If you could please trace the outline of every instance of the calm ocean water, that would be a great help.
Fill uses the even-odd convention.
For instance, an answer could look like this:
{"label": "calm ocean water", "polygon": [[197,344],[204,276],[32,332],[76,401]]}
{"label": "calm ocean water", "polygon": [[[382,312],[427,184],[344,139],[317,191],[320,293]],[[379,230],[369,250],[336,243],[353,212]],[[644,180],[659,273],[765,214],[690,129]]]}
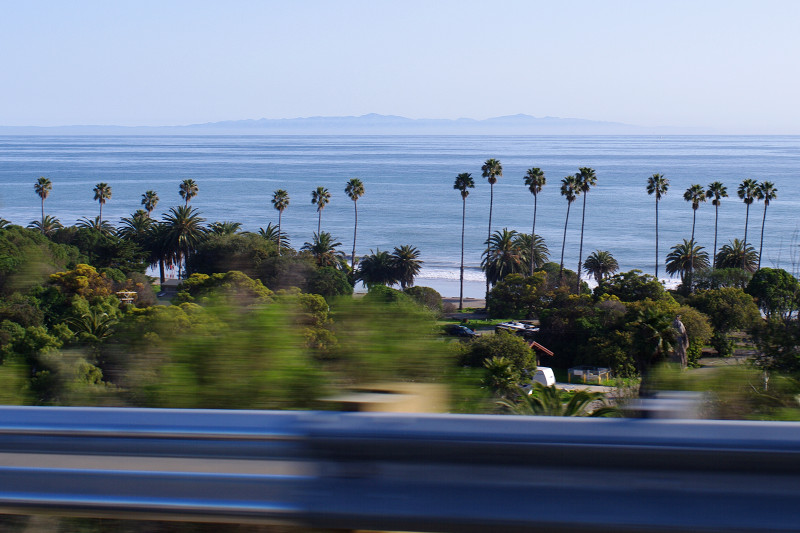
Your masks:
{"label": "calm ocean water", "polygon": [[[693,210],[682,194],[693,183],[725,182],[731,197],[724,199],[719,214],[719,245],[744,236],[745,206],[736,196],[736,188],[743,178],[774,181],[779,197],[768,208],[762,264],[794,271],[798,263],[798,203],[800,199],[800,136],[374,136],[0,136],[0,216],[23,226],[40,217],[40,204],[32,185],[40,175],[51,179],[54,189],[45,204],[46,211],[66,224],[99,214],[91,188],[101,180],[110,184],[114,194],[104,207],[104,218],[114,222],[140,208],[141,194],[151,188],[161,197],[156,214],[181,203],[177,185],[187,177],[199,183],[199,195],[191,201],[208,221],[241,221],[245,230],[256,230],[278,220],[270,201],[273,190],[284,187],[292,197],[290,207],[284,212],[283,225],[296,249],[311,238],[317,223],[315,207],[310,203],[311,191],[318,186],[328,187],[333,198],[322,214],[322,228],[337,237],[348,254],[352,247],[353,204],[343,192],[347,179],[358,176],[365,184],[366,194],[359,202],[358,255],[409,243],[419,248],[426,266],[417,284],[434,286],[446,295],[457,295],[462,199],[452,186],[457,173],[471,172],[477,184],[467,200],[466,296],[483,296],[482,275],[478,267],[488,222],[489,186],[479,170],[484,160],[493,156],[503,163],[504,174],[496,186],[492,229],[509,228],[530,233],[534,199],[522,182],[526,169],[536,166],[544,169],[548,182],[540,196],[536,231],[546,239],[553,260],[559,261],[567,202],[559,195],[559,179],[586,165],[595,169],[599,180],[587,199],[584,257],[595,249],[608,250],[616,257],[622,270],[637,268],[652,274],[654,266],[654,199],[645,193],[646,178],[655,173],[665,174],[672,185],[659,207],[661,262],[671,246],[690,236]],[[577,268],[581,198],[571,209],[564,264]],[[714,208],[708,201],[697,212],[696,240],[710,252],[713,246]],[[756,203],[751,207],[748,241],[758,248],[764,204]]]}

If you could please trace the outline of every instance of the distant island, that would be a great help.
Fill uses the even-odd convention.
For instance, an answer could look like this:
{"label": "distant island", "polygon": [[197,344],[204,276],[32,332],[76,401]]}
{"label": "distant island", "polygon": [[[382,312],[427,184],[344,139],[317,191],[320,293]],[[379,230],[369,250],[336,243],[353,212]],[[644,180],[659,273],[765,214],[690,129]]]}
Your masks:
{"label": "distant island", "polygon": [[292,135],[331,135],[335,134],[356,135],[602,135],[648,135],[714,133],[696,131],[686,128],[650,127],[614,122],[596,121],[576,118],[538,117],[522,114],[495,117],[481,120],[467,118],[451,119],[413,119],[399,116],[374,114],[357,116],[327,117],[323,116],[283,119],[259,119],[237,120],[170,126],[77,125],[44,127],[36,126],[0,126],[0,135]]}

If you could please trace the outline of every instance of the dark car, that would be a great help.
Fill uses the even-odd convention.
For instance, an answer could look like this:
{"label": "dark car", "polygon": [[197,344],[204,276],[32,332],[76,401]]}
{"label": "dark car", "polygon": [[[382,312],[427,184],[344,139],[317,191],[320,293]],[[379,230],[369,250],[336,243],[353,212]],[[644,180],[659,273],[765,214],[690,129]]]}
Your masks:
{"label": "dark car", "polygon": [[468,338],[473,338],[479,336],[475,331],[466,326],[454,324],[449,326],[447,332],[451,335]]}

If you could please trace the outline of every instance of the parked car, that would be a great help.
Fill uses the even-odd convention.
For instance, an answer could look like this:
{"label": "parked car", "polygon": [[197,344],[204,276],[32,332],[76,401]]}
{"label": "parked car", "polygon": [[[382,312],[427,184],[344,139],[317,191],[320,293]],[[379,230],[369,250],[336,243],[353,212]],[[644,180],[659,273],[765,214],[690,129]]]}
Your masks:
{"label": "parked car", "polygon": [[468,327],[463,325],[453,324],[448,327],[447,332],[451,335],[468,338],[473,338],[479,336],[477,333]]}

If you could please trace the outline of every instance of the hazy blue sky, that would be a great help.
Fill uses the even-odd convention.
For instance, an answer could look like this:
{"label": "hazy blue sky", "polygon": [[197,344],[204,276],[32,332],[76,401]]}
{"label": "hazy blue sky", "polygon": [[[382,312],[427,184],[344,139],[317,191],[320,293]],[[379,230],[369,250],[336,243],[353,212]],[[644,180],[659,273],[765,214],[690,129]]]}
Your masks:
{"label": "hazy blue sky", "polygon": [[491,1],[202,1],[0,1],[0,125],[122,124],[127,125],[166,125],[249,118],[283,118],[320,115],[396,114],[414,118],[479,118],[520,113],[627,122],[632,124],[713,127],[724,133],[800,133],[800,32],[800,2],[794,1]]}

